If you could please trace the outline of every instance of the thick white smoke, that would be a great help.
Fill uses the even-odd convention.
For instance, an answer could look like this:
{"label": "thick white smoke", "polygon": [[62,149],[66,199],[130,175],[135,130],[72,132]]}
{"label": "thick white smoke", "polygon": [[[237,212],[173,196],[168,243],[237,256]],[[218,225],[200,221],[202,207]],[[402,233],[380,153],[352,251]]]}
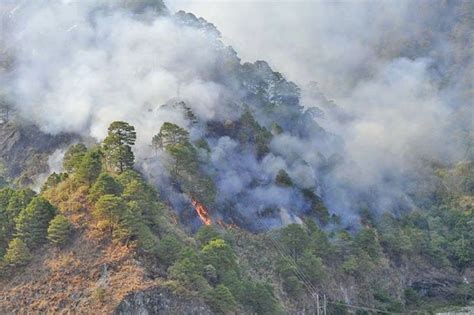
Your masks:
{"label": "thick white smoke", "polygon": [[[214,22],[223,34],[223,42],[234,45],[245,60],[264,59],[302,87],[301,103],[307,108],[321,106],[325,114],[314,119],[335,136],[315,132],[300,138],[306,126],[287,124],[286,132],[274,137],[270,145],[271,152],[262,159],[239,149],[235,139],[225,136],[210,138],[210,169],[219,191],[216,202],[224,209],[229,199],[244,218],[269,206],[283,209],[280,220],[270,221],[270,225],[277,225],[308,208],[299,191],[275,186],[273,180],[280,169],[285,169],[298,187],[312,190],[323,197],[330,210],[344,215],[349,222],[363,200],[369,200],[378,212],[397,208],[399,203],[412,206],[405,190],[422,157],[450,161],[460,158],[460,148],[451,141],[453,100],[459,91],[450,86],[442,87],[437,55],[452,56],[451,48],[444,38],[429,34],[434,52],[415,47],[411,58],[399,56],[404,43],[419,37],[434,20],[429,10],[413,23],[413,9],[408,2],[396,3],[268,2],[200,2],[179,0],[169,3],[172,12],[183,7]],[[191,127],[182,112],[174,107],[161,105],[177,99],[186,101],[200,121],[235,119],[239,113],[235,108],[254,87],[253,77],[240,86],[235,77],[255,75],[235,57],[223,58],[231,52],[221,41],[213,27],[200,20],[189,23],[166,14],[139,14],[124,6],[109,4],[115,2],[86,0],[82,1],[30,1],[0,4],[2,32],[0,62],[5,54],[13,56],[9,71],[0,72],[2,88],[22,119],[35,123],[46,133],[72,132],[101,141],[113,120],[125,120],[136,126],[138,137],[136,153],[147,175],[165,185],[166,172],[148,147],[151,139],[166,120],[184,127]],[[274,88],[281,100],[285,98],[288,85],[277,86],[272,82],[265,92],[272,95]],[[290,111],[297,111],[297,105],[282,107],[282,120],[291,121]],[[196,138],[205,132],[200,126],[192,126],[191,135]],[[318,81],[319,90],[307,87],[308,81]],[[271,76],[263,63],[259,65],[264,76]],[[259,113],[257,119],[270,124],[269,118]],[[222,79],[222,68],[228,69]],[[329,102],[324,95],[336,102]]]}
{"label": "thick white smoke", "polygon": [[[455,128],[466,130],[472,144],[474,113],[472,105],[474,65],[472,61],[472,31],[467,31],[474,7],[467,2],[455,1],[448,3],[441,1],[351,2],[315,1],[230,1],[210,2],[195,0],[175,0],[171,8],[190,10],[212,21],[224,33],[224,40],[238,50],[244,60],[266,59],[277,71],[281,71],[303,88],[301,103],[307,107],[318,106],[325,111],[325,117],[316,120],[327,130],[341,136],[344,142],[343,163],[332,172],[326,183],[326,200],[334,211],[345,213],[358,207],[356,195],[364,191],[379,191],[376,195],[378,211],[384,211],[396,207],[396,203],[410,203],[406,193],[420,167],[422,159],[435,160],[447,163],[466,158],[466,149]],[[295,152],[312,165],[317,156],[305,148],[315,147],[315,143],[302,142],[284,135],[273,140],[274,149],[288,156]],[[307,85],[311,81],[317,82],[318,90],[314,85]],[[457,108],[463,108],[460,116]]]}
{"label": "thick white smoke", "polygon": [[209,119],[219,114],[219,100],[224,92],[224,88],[208,79],[216,61],[215,39],[207,33],[195,28],[179,24],[169,17],[161,17],[148,22],[140,21],[128,11],[118,9],[101,11],[96,1],[74,1],[67,3],[51,1],[26,2],[14,8],[8,16],[11,23],[7,41],[13,45],[9,48],[15,59],[15,71],[8,76],[7,90],[21,116],[37,124],[44,131],[49,133],[72,132],[102,140],[111,121],[124,119],[137,127],[140,143],[148,143],[164,121],[170,121],[184,125],[179,113],[158,108],[173,97],[192,100],[194,113],[200,118]]}

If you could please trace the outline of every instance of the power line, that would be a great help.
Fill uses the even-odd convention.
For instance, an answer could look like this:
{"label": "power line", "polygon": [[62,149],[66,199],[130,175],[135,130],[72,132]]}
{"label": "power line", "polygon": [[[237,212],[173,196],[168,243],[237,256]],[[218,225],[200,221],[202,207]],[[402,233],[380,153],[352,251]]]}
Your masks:
{"label": "power line", "polygon": [[[267,233],[266,234],[272,244],[277,250],[282,257],[287,259],[290,264],[294,267],[293,271],[298,279],[303,282],[303,284],[309,292],[313,298],[316,298],[317,315],[321,315],[320,314],[321,307],[319,303],[319,299],[320,295],[317,290],[312,284],[308,277],[301,268],[293,259],[293,258],[286,254],[285,246],[281,244],[281,242],[272,235],[271,230],[267,226],[261,219],[257,212],[257,220],[260,226],[262,226]],[[323,315],[326,315],[327,309],[328,304],[340,306],[344,306],[352,309],[361,310],[386,314],[404,314],[397,312],[393,312],[370,307],[354,305],[347,303],[339,301],[330,300],[326,298],[326,295],[322,295],[323,297],[323,303],[322,307],[323,311]],[[303,223],[303,227],[307,233],[309,231]]]}

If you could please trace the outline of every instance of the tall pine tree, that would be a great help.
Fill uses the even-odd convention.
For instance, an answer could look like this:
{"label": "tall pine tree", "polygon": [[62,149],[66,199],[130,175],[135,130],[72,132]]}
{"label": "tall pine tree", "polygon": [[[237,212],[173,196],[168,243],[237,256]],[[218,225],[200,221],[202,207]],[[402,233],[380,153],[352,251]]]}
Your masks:
{"label": "tall pine tree", "polygon": [[135,144],[136,136],[135,128],[126,122],[122,121],[115,121],[108,127],[108,134],[103,143],[103,147],[108,169],[120,173],[124,172],[125,170],[132,169],[134,164],[134,155],[131,147]]}

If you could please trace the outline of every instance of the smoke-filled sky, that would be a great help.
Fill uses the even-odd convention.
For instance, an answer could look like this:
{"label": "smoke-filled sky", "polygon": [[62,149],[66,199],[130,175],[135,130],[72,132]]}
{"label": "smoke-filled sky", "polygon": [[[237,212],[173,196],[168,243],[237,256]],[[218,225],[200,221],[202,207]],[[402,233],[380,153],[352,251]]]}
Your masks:
{"label": "smoke-filled sky", "polygon": [[[471,41],[462,39],[464,25],[454,28],[460,13],[473,14],[469,6],[453,9],[441,1],[358,2],[305,1],[204,1],[175,0],[167,2],[170,13],[184,9],[213,23],[221,33],[224,44],[233,46],[242,61],[265,60],[285,77],[297,83],[302,90],[300,102],[306,108],[317,106],[325,111],[324,118],[316,118],[317,122],[344,142],[343,151],[330,148],[318,153],[320,138],[299,139],[287,134],[276,137],[271,144],[272,153],[260,161],[251,156],[241,156],[235,140],[223,137],[212,143],[211,158],[222,200],[241,193],[249,199],[243,202],[245,208],[255,204],[258,208],[277,199],[282,210],[298,206],[298,195],[269,184],[280,168],[285,168],[301,187],[324,191],[324,198],[331,211],[346,215],[354,210],[355,196],[372,192],[375,186],[378,211],[387,210],[406,198],[407,174],[412,174],[421,158],[449,161],[460,159],[465,150],[452,140],[456,123],[472,130],[472,107],[466,105],[462,93],[469,90],[465,78],[473,63],[456,43]],[[239,101],[242,94],[230,83],[217,79],[223,59],[235,62],[236,58],[216,37],[212,27],[195,27],[168,16],[137,16],[109,1],[0,1],[1,17],[0,61],[4,64],[5,52],[13,58],[11,69],[0,73],[2,90],[22,118],[35,123],[46,133],[72,132],[101,140],[112,120],[127,120],[138,128],[138,157],[147,157],[150,139],[166,120],[189,128],[182,111],[161,105],[177,97],[186,101],[201,121],[236,118],[234,108],[226,104]],[[337,150],[345,162],[321,183],[319,153],[329,156]],[[453,110],[463,106],[469,109],[466,122],[453,121]],[[250,190],[246,187],[256,179],[257,175],[264,178],[265,187]],[[452,28],[461,34],[459,42],[451,42],[457,35],[447,36]],[[203,131],[196,128],[190,131],[195,138]],[[460,71],[455,81],[452,68]],[[289,163],[299,156],[302,162]]]}

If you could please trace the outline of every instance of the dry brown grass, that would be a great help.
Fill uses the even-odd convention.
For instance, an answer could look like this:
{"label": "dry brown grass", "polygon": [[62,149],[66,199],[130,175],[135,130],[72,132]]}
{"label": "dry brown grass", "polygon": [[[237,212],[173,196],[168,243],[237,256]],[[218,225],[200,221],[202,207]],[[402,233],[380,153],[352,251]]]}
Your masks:
{"label": "dry brown grass", "polygon": [[[146,278],[145,271],[133,257],[133,248],[101,239],[93,239],[93,234],[89,231],[85,231],[77,236],[70,246],[62,250],[51,248],[44,248],[35,254],[35,259],[22,271],[17,272],[8,282],[4,280],[0,281],[0,313],[69,313],[110,313],[123,298],[131,291],[146,289],[156,283]],[[103,267],[107,265],[107,277],[103,276]]]}

